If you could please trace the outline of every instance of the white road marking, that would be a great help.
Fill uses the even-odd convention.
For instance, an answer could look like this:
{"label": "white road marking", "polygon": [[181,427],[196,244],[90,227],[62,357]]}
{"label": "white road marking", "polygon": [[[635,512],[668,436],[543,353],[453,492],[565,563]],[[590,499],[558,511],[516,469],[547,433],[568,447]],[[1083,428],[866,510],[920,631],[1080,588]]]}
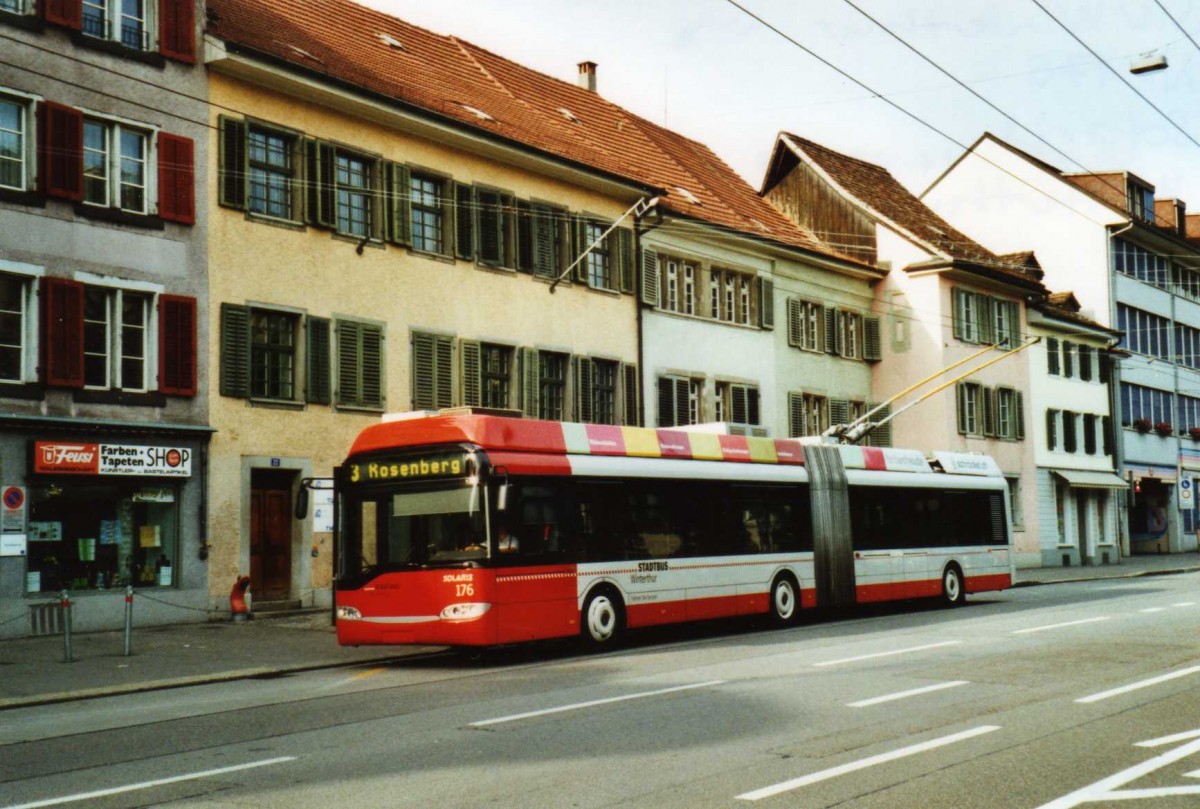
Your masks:
{"label": "white road marking", "polygon": [[1196,771],[1185,773],[1185,777],[1196,778],[1200,778],[1200,770],[1196,770]]}
{"label": "white road marking", "polygon": [[740,800],[755,801],[770,797],[808,785],[881,764],[956,743],[1000,729],[999,726],[985,725],[966,731],[939,738],[814,773],[736,796]]}
{"label": "white road marking", "polygon": [[1100,693],[1077,699],[1074,702],[1083,704],[1092,703],[1137,690],[1200,672],[1200,665],[1145,680]]}
{"label": "white road marking", "polygon": [[926,645],[864,655],[822,662],[813,664],[814,667],[824,667],[897,655],[960,644],[960,640],[953,640]]}
{"label": "white road marking", "polygon": [[1198,729],[1136,743],[1135,746],[1147,748],[1159,747],[1194,738],[1200,738],[1200,729]]}
{"label": "white road marking", "polygon": [[1073,621],[1016,630],[1011,633],[1015,635],[1039,632],[1061,628],[1082,625],[1110,620],[1108,616],[1098,616],[1090,618]]}
{"label": "white road marking", "polygon": [[1125,799],[1163,797],[1175,795],[1200,794],[1200,787],[1169,787],[1139,790],[1110,791],[1200,751],[1200,740],[1197,740],[1137,765],[1043,805],[1037,809],[1071,809],[1084,803]]}
{"label": "white road marking", "polygon": [[725,683],[724,679],[673,687],[609,698],[595,700],[536,711],[532,711],[508,716],[469,723],[469,727],[481,727],[591,707],[638,699],[682,691],[709,687]]}
{"label": "white road marking", "polygon": [[2,809],[33,809],[108,796],[196,779],[216,776],[238,771],[284,763],[297,760],[296,757],[286,756],[181,775],[117,787],[38,801],[8,806]]}
{"label": "white road marking", "polygon": [[1180,602],[1171,605],[1174,607],[1187,607],[1194,606],[1196,602],[1187,601],[1189,602]]}
{"label": "white road marking", "polygon": [[1154,613],[1158,612],[1165,611],[1166,608],[1162,607],[1153,607],[1149,608],[1145,608],[1138,611],[1144,613]]}
{"label": "white road marking", "polygon": [[846,707],[867,707],[888,702],[968,684],[968,681],[951,681],[891,694],[848,703]]}

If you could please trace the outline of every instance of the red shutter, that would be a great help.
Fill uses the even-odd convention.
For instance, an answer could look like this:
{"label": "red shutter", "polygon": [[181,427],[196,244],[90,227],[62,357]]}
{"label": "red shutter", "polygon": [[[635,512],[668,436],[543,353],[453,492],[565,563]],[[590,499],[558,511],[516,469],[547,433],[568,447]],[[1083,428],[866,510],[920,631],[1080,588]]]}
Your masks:
{"label": "red shutter", "polygon": [[83,332],[84,288],[82,284],[68,279],[44,277],[41,282],[41,380],[48,386],[81,388],[84,383],[84,351]]}
{"label": "red shutter", "polygon": [[83,114],[73,108],[43,100],[38,106],[39,144],[39,186],[48,195],[78,201],[83,200]]}
{"label": "red shutter", "polygon": [[158,147],[158,213],[161,218],[184,224],[195,224],[194,192],[194,145],[192,139],[160,132],[157,139]]}
{"label": "red shutter", "polygon": [[82,0],[39,0],[38,5],[40,17],[47,22],[59,25],[76,30],[82,30]]}
{"label": "red shutter", "polygon": [[158,305],[159,357],[159,392],[170,395],[191,396],[196,395],[197,379],[197,303],[195,298],[161,294]]}
{"label": "red shutter", "polygon": [[195,29],[194,0],[160,0],[159,5],[160,30],[159,34],[160,50],[163,55],[175,60],[191,64],[195,64]]}

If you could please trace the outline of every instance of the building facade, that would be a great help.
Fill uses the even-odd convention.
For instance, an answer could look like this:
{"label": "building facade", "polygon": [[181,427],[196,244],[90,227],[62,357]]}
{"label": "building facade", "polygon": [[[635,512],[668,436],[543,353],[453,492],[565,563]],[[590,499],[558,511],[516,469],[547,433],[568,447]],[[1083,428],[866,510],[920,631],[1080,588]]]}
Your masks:
{"label": "building facade", "polygon": [[[838,238],[848,252],[887,271],[873,289],[871,333],[864,330],[864,345],[878,361],[870,364],[873,400],[896,399],[890,439],[901,446],[992,455],[1009,482],[1018,565],[1040,565],[1038,527],[1034,519],[1033,456],[1026,439],[1026,387],[1029,380],[1025,299],[1044,296],[1039,271],[1013,258],[994,254],[947,223],[904,188],[882,167],[842,154],[787,132],[778,137],[761,193],[789,217],[819,237]],[[836,337],[849,340],[837,326],[841,318],[832,321]],[[922,382],[909,396],[901,394]],[[888,418],[882,411],[873,421]]]}
{"label": "building facade", "polygon": [[1154,200],[1154,186],[1129,172],[1068,174],[986,133],[932,185],[923,198],[936,210],[954,211],[959,221],[993,249],[1005,250],[1018,233],[1023,245],[1035,248],[1050,287],[1074,290],[1082,314],[1105,327],[1125,333],[1120,347],[1127,351],[1113,384],[1118,394],[1113,411],[1118,471],[1133,486],[1116,529],[1128,534],[1114,539],[1132,552],[1177,552],[1197,549],[1194,511],[1182,508],[1175,489],[1186,479],[1190,486],[1200,460],[1191,428],[1200,424],[1200,248],[1188,235],[1188,214],[1179,200]]}
{"label": "building facade", "polygon": [[208,608],[207,532],[204,499],[209,428],[206,383],[199,372],[206,338],[206,215],[194,182],[206,171],[207,93],[203,68],[196,63],[203,4],[189,0],[137,3],[13,0],[0,4],[0,34],[6,43],[0,82],[0,461],[4,508],[0,544],[0,637],[55,630],[56,611],[43,606],[66,590],[74,601],[74,627],[87,631],[121,626],[126,587],[150,597],[136,600],[139,621],[155,623],[202,619]]}

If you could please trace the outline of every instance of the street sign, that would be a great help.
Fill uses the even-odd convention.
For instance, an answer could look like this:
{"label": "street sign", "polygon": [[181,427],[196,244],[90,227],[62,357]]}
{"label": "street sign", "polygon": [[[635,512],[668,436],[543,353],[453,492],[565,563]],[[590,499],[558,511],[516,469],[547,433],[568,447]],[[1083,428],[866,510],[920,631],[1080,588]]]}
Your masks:
{"label": "street sign", "polygon": [[1194,498],[1195,500],[1193,479],[1189,477],[1181,477],[1178,484],[1178,492],[1179,508],[1182,510],[1192,510],[1194,507]]}

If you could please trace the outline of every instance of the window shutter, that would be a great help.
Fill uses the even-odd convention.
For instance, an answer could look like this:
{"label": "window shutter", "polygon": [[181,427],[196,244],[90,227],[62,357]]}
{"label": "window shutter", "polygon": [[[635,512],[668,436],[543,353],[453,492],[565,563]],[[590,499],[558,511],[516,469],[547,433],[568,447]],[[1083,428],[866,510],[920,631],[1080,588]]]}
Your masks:
{"label": "window shutter", "polygon": [[1023,402],[1023,393],[1019,391],[1015,391],[1013,395],[1013,407],[1014,411],[1013,416],[1016,432],[1015,437],[1019,440],[1023,440],[1025,436],[1025,432]]}
{"label": "window shutter", "polygon": [[195,298],[163,294],[158,299],[159,359],[159,392],[167,395],[194,396],[197,391],[197,302]]}
{"label": "window shutter", "polygon": [[196,62],[195,45],[195,31],[194,0],[159,0],[159,32],[160,50],[163,56],[192,65]]}
{"label": "window shutter", "polygon": [[535,274],[542,277],[552,278],[557,275],[562,264],[561,224],[556,217],[563,216],[547,208],[538,208],[533,211],[532,232],[532,268]]}
{"label": "window shutter", "polygon": [[478,259],[481,263],[495,266],[501,264],[503,256],[503,243],[501,207],[501,196],[493,191],[476,190],[477,211],[475,221],[477,228]]}
{"label": "window shutter", "polygon": [[994,389],[981,386],[978,388],[982,415],[982,434],[986,436],[996,436],[996,399],[998,394]]}
{"label": "window shutter", "polygon": [[415,332],[412,337],[412,370],[413,380],[412,409],[417,410],[434,408],[436,363],[435,354],[435,336]]}
{"label": "window shutter", "polygon": [[830,421],[831,425],[843,425],[848,423],[849,419],[849,402],[845,399],[830,399],[829,403],[830,411]]}
{"label": "window shutter", "polygon": [[574,390],[575,406],[574,411],[575,421],[590,423],[594,420],[593,405],[592,363],[589,358],[580,356],[572,356],[572,368],[574,379]]}
{"label": "window shutter", "polygon": [[760,276],[758,280],[759,308],[759,326],[764,329],[774,329],[774,284],[771,278]]}
{"label": "window shutter", "polygon": [[574,267],[573,281],[586,284],[588,279],[588,257],[582,257],[584,252],[590,246],[590,241],[587,236],[589,220],[584,217],[572,215],[569,219],[572,233],[572,242],[571,261],[576,263]]}
{"label": "window shutter", "polygon": [[790,297],[786,299],[787,315],[787,339],[788,345],[799,347],[802,342],[802,314],[800,301]]}
{"label": "window shutter", "polygon": [[1109,355],[1099,352],[1097,356],[1099,365],[1098,370],[1098,376],[1100,384],[1108,384],[1110,380],[1111,369],[1113,360]]}
{"label": "window shutter", "polygon": [[[676,425],[686,425],[692,423],[690,403],[691,379],[673,379],[675,400],[674,404]],[[698,421],[703,420],[702,415],[698,415]]]}
{"label": "window shutter", "polygon": [[867,361],[878,361],[882,359],[881,336],[881,329],[880,318],[875,316],[864,316],[863,320],[864,342],[864,348],[863,359]]}
{"label": "window shutter", "polygon": [[[868,436],[868,442],[870,446],[881,447],[892,447],[892,422],[889,421],[872,429]],[[886,404],[871,419],[877,423],[891,416],[892,412],[891,404]],[[867,403],[868,412],[878,407],[879,403]]]}
{"label": "window shutter", "polygon": [[49,196],[78,201],[83,200],[83,113],[73,108],[47,101],[40,101],[38,106],[39,154],[39,174],[41,189]]}
{"label": "window shutter", "polygon": [[795,392],[788,392],[788,432],[789,436],[798,437],[806,435],[806,412],[803,395]]}
{"label": "window shutter", "polygon": [[45,385],[58,387],[82,388],[84,383],[83,330],[84,286],[70,279],[42,277],[40,293],[42,305],[41,320],[41,379]]}
{"label": "window shutter", "polygon": [[1021,325],[1021,306],[1020,302],[1010,301],[1006,303],[1009,308],[1009,331],[1011,336],[1010,347],[1014,348],[1021,344],[1023,340]]}
{"label": "window shutter", "polygon": [[248,128],[245,122],[225,116],[219,116],[219,143],[218,200],[220,205],[241,210],[246,209],[247,167],[247,152]]}
{"label": "window shutter", "polygon": [[475,209],[474,188],[464,182],[454,182],[454,199],[455,253],[458,258],[470,261],[475,259]]}
{"label": "window shutter", "polygon": [[410,171],[407,166],[390,162],[387,167],[388,237],[393,243],[404,246],[411,246],[411,188]]}
{"label": "window shutter", "polygon": [[1004,335],[999,334],[995,328],[996,310],[997,306],[1003,306],[1003,302],[984,295],[975,295],[975,299],[977,311],[977,325],[976,334],[980,345],[990,345],[1000,342]]}
{"label": "window shutter", "polygon": [[477,341],[460,340],[461,381],[463,405],[470,407],[482,406],[482,367],[481,344]]}
{"label": "window shutter", "polygon": [[1073,375],[1073,357],[1074,345],[1069,341],[1062,341],[1062,356],[1063,362],[1062,364],[1063,376],[1070,379]]}
{"label": "window shutter", "polygon": [[641,267],[640,300],[643,305],[654,307],[659,304],[659,281],[658,256],[656,251],[644,247],[641,252]]}
{"label": "window shutter", "polygon": [[338,364],[336,394],[337,405],[358,407],[361,403],[361,365],[360,350],[362,334],[362,325],[351,321],[339,320],[336,327]]}
{"label": "window shutter", "polygon": [[523,409],[526,415],[533,417],[537,417],[539,410],[539,403],[540,381],[539,377],[540,367],[540,358],[538,348],[523,348],[521,361]]}
{"label": "window shutter", "polygon": [[731,421],[735,423],[744,424],[748,423],[748,396],[747,387],[740,385],[729,385],[731,404]]}
{"label": "window shutter", "polygon": [[1055,451],[1057,447],[1057,411],[1053,409],[1046,409],[1046,427],[1047,449],[1050,451]]}
{"label": "window shutter", "polygon": [[456,216],[456,208],[453,193],[453,181],[446,179],[438,180],[437,192],[440,203],[439,208],[441,217],[443,237],[442,249],[440,254],[449,257],[456,255],[457,229],[453,226]]}
{"label": "window shutter", "polygon": [[968,392],[966,383],[960,382],[956,384],[957,410],[957,431],[964,435],[968,433],[967,404],[967,398]]}
{"label": "window shutter", "polygon": [[639,394],[640,390],[638,368],[636,364],[622,363],[620,367],[622,382],[623,424],[630,426],[641,426],[641,409],[639,405]]}
{"label": "window shutter", "polygon": [[40,18],[47,22],[76,30],[82,30],[82,0],[38,0],[37,4]]}
{"label": "window shutter", "polygon": [[305,142],[306,160],[306,216],[309,224],[320,227],[333,228],[336,224],[336,201],[335,197],[336,163],[334,146],[325,142],[311,139]]}
{"label": "window shutter", "polygon": [[194,180],[194,144],[191,139],[166,133],[158,133],[158,215],[163,219],[187,225],[195,224]]}
{"label": "window shutter", "polygon": [[840,347],[839,330],[840,320],[838,311],[836,309],[827,307],[824,311],[824,346],[826,354],[838,354]]}
{"label": "window shutter", "polygon": [[1113,443],[1112,422],[1110,416],[1101,416],[1101,425],[1103,444],[1103,454],[1110,457],[1113,453]]}
{"label": "window shutter", "polygon": [[1059,341],[1055,338],[1047,338],[1046,343],[1047,371],[1049,375],[1059,375],[1060,371]]}
{"label": "window shutter", "polygon": [[453,342],[450,337],[438,336],[435,341],[436,374],[435,397],[435,407],[444,408],[453,406]]}
{"label": "window shutter", "polygon": [[306,323],[306,402],[327,405],[332,402],[331,362],[331,331],[329,318],[308,317]]}
{"label": "window shutter", "polygon": [[515,206],[515,236],[516,240],[515,259],[515,268],[522,272],[533,272],[535,259],[534,240],[533,212],[529,203],[524,201],[516,201]]}
{"label": "window shutter", "polygon": [[657,382],[658,408],[657,426],[663,428],[677,426],[675,415],[675,391],[674,380],[668,377],[660,377]]}
{"label": "window shutter", "polygon": [[846,343],[846,326],[848,313],[841,311],[836,311],[834,340],[835,346],[834,353],[840,356],[846,356],[845,352],[849,349]]}
{"label": "window shutter", "polygon": [[220,395],[245,398],[249,395],[250,353],[250,310],[246,307],[224,302],[221,306],[220,383]]}
{"label": "window shutter", "polygon": [[619,228],[614,232],[617,237],[616,246],[614,253],[618,261],[618,274],[620,292],[628,294],[632,294],[636,291],[634,251],[634,234],[631,229]]}
{"label": "window shutter", "polygon": [[956,339],[965,340],[967,331],[966,324],[966,315],[964,301],[966,293],[962,289],[954,288],[952,291],[952,305],[953,335]]}
{"label": "window shutter", "polygon": [[384,336],[382,327],[371,324],[360,324],[360,378],[359,405],[366,408],[382,409],[385,402],[383,368],[383,346]]}

